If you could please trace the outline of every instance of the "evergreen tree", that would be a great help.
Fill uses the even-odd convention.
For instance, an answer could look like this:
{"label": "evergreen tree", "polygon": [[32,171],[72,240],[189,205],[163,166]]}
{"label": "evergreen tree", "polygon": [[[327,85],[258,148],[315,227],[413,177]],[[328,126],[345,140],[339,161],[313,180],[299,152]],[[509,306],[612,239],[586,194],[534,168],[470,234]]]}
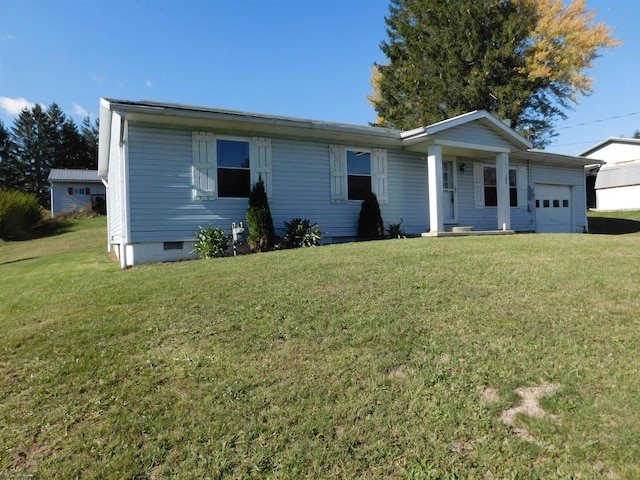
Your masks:
{"label": "evergreen tree", "polygon": [[247,226],[249,230],[249,234],[247,240],[252,249],[259,252],[273,247],[275,243],[275,232],[267,196],[263,180],[261,178],[252,188],[249,199],[249,206],[246,215]]}
{"label": "evergreen tree", "polygon": [[12,160],[12,151],[10,131],[5,128],[4,124],[0,120],[0,189],[14,190],[18,188],[18,184],[17,173],[15,168],[15,164]]}
{"label": "evergreen tree", "polygon": [[25,192],[35,193],[42,205],[48,206],[50,200],[48,178],[51,168],[97,169],[97,145],[98,137],[97,122],[92,126],[89,117],[83,123],[83,128],[81,133],[73,120],[65,115],[57,104],[53,103],[46,111],[39,105],[23,110],[15,120],[12,130],[8,133],[5,147],[2,147],[2,132],[5,127],[0,128],[0,149],[4,148],[5,152],[0,158],[0,187],[15,189]]}
{"label": "evergreen tree", "polygon": [[84,168],[93,169],[97,169],[98,165],[98,156],[99,124],[97,119],[92,123],[89,115],[83,119],[81,132],[84,150],[86,156],[84,160],[83,159]]}
{"label": "evergreen tree", "polygon": [[[389,62],[376,65],[372,75],[373,94],[368,98],[378,113],[377,125],[405,129],[431,124],[472,110],[485,109],[500,118],[510,120],[512,126],[531,137],[537,146],[544,146],[553,135],[553,121],[565,116],[564,110],[577,92],[587,94],[588,89],[579,73],[589,67],[597,49],[614,46],[616,42],[610,39],[606,27],[600,25],[590,28],[587,16],[579,17],[585,4],[565,13],[573,19],[580,17],[581,22],[549,27],[559,14],[556,8],[559,0],[545,0],[546,11],[535,0],[392,0],[389,15],[386,20],[389,39],[380,45]],[[555,49],[567,55],[542,56],[544,42],[554,35],[558,42]],[[572,42],[565,40],[570,35],[592,36],[593,42]],[[560,63],[561,75],[547,73],[556,60]],[[571,64],[564,57],[582,60]]]}
{"label": "evergreen tree", "polygon": [[381,239],[384,234],[384,226],[380,208],[375,193],[370,193],[361,204],[361,208],[359,216],[358,227],[358,237],[364,240],[370,240]]}

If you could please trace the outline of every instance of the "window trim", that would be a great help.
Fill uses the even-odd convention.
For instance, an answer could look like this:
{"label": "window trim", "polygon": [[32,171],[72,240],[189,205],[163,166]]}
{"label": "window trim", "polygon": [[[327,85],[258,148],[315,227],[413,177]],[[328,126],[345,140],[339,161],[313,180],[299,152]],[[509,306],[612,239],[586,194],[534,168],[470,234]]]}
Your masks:
{"label": "window trim", "polygon": [[[517,208],[524,209],[528,208],[528,204],[530,195],[530,190],[528,184],[528,167],[523,165],[509,165],[509,172],[515,171],[515,186],[509,186],[510,208]],[[479,209],[484,208],[497,208],[497,205],[486,205],[485,191],[485,187],[495,187],[497,192],[497,186],[486,185],[484,182],[484,168],[491,168],[498,169],[495,164],[479,162],[474,162],[474,186],[475,208]],[[512,188],[515,193],[516,204],[512,206],[511,201]]]}
{"label": "window trim", "polygon": [[[363,147],[351,145],[329,145],[330,195],[330,199],[331,203],[338,203],[345,204],[349,203],[362,202],[362,200],[353,199],[349,199],[348,177],[349,179],[347,155],[347,151],[368,153],[370,157],[370,172],[371,192],[375,193],[378,201],[381,204],[388,203],[388,175],[387,171],[388,157],[386,149],[369,147]],[[368,176],[360,174],[351,174],[355,176]]]}
{"label": "window trim", "polygon": [[[272,189],[271,179],[272,169],[272,147],[270,138],[227,135],[210,132],[192,131],[192,157],[191,161],[192,175],[192,198],[196,200],[212,200],[247,201],[249,197],[219,196],[218,168],[244,170],[244,168],[218,167],[218,141],[230,141],[247,143],[249,147],[249,166],[250,190],[260,177],[264,182],[267,195],[271,199]],[[205,142],[207,151],[212,150],[208,156],[204,162],[198,155],[202,156],[201,151],[201,146],[195,142]],[[202,175],[213,185],[208,189],[202,189]]]}

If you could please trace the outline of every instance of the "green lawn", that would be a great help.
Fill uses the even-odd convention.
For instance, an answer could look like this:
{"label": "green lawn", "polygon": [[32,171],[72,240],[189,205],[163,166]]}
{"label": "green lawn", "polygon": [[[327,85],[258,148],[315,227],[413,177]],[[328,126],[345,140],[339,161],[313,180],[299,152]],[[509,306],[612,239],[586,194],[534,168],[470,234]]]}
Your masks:
{"label": "green lawn", "polygon": [[[105,219],[72,220],[65,233],[26,242],[0,243],[0,478],[467,478],[640,478],[640,233],[609,235],[539,235],[391,240],[200,261],[144,266],[123,271],[106,253]],[[513,427],[501,422],[500,414],[521,401],[515,389],[554,382],[561,388],[539,402],[549,415],[539,419],[519,413]],[[629,212],[622,219],[640,221],[640,212]],[[535,442],[516,435],[524,428]]]}

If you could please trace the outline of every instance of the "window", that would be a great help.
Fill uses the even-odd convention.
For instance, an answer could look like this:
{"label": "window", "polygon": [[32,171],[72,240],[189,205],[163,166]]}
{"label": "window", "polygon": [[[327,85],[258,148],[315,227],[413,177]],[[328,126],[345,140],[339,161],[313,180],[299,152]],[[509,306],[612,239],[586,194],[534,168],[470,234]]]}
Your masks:
{"label": "window", "polygon": [[249,197],[251,186],[250,157],[249,152],[249,142],[218,139],[216,143],[217,163],[218,197],[237,197],[235,198]]}
{"label": "window", "polygon": [[[483,179],[484,189],[484,206],[497,206],[497,189],[496,168],[485,166],[483,169],[484,181]],[[509,169],[509,189],[510,207],[518,207],[517,169]]]}
{"label": "window", "polygon": [[83,188],[74,187],[74,188],[69,187],[68,190],[68,194],[71,195],[91,195],[89,187]]}
{"label": "window", "polygon": [[367,152],[360,152],[347,150],[347,170],[348,200],[363,200],[369,196],[372,192],[371,173],[371,154]]}
{"label": "window", "polygon": [[258,137],[247,138],[220,137],[208,132],[193,132],[192,133],[192,174],[193,198],[200,200],[215,200],[219,198],[249,198],[251,187],[261,178],[264,182],[267,195],[271,199],[272,186],[271,175],[272,156],[271,151],[271,139]]}
{"label": "window", "polygon": [[373,192],[377,197],[378,202],[383,204],[388,202],[387,161],[387,150],[375,148],[364,150],[337,145],[329,145],[330,195],[331,202],[344,204],[351,200],[363,200],[369,194]]}

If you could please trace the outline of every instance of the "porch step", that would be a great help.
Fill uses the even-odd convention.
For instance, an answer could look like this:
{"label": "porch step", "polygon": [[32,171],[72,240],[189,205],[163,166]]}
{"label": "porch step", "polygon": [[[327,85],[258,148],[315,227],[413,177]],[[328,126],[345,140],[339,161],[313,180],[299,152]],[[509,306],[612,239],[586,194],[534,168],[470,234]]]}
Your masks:
{"label": "porch step", "polygon": [[454,233],[465,233],[472,232],[474,231],[474,227],[470,226],[453,226],[451,232]]}

